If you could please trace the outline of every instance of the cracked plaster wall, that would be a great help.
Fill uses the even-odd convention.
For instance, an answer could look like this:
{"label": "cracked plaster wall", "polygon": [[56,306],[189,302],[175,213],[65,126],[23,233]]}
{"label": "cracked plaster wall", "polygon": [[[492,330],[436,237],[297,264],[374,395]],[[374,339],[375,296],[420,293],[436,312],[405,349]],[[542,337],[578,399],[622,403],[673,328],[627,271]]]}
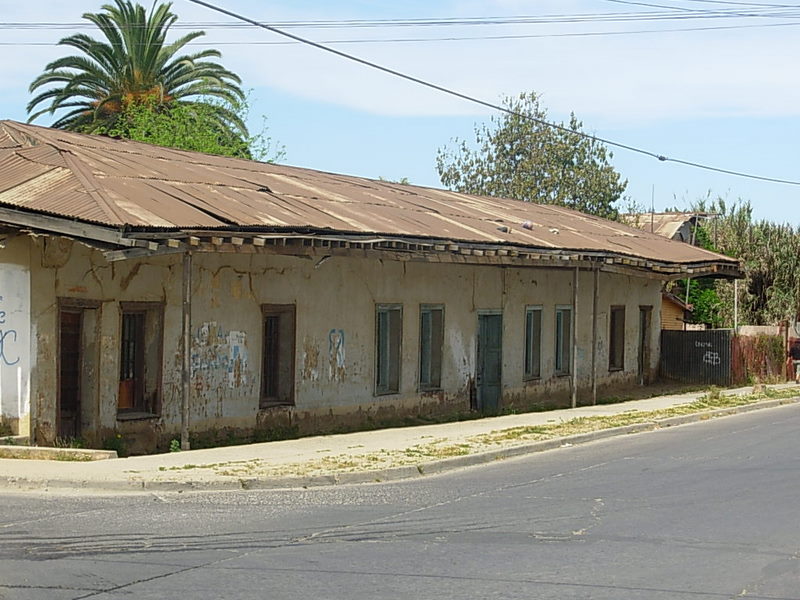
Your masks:
{"label": "cracked plaster wall", "polygon": [[[503,310],[503,403],[519,406],[567,398],[570,378],[553,375],[554,306],[572,303],[572,271],[567,269],[516,268],[405,262],[336,257],[324,260],[261,254],[195,254],[192,285],[192,431],[229,427],[249,429],[275,418],[287,419],[305,431],[321,430],[334,421],[347,426],[384,416],[469,409],[470,385],[475,373],[478,310]],[[181,255],[172,255],[107,263],[100,252],[60,238],[35,238],[31,272],[33,328],[37,333],[34,345],[37,368],[31,390],[38,438],[52,439],[56,418],[57,379],[56,366],[58,297],[98,301],[98,381],[83,421],[96,424],[91,433],[97,443],[113,431],[151,429],[155,438],[174,435],[180,428],[181,372]],[[120,301],[160,302],[164,305],[160,416],[137,426],[117,420],[120,314]],[[638,305],[653,305],[650,369],[657,369],[660,298],[660,282],[604,273],[600,278],[598,375],[600,386],[629,384],[637,379]],[[296,305],[295,407],[260,410],[263,304]],[[401,393],[374,397],[375,303],[403,304]],[[420,394],[418,388],[419,304],[445,305],[445,345],[443,353],[441,392]],[[525,306],[543,306],[542,379],[532,382],[522,382]],[[592,273],[581,273],[578,330],[579,385],[585,390],[590,384]],[[626,343],[625,370],[608,373],[608,310],[610,305],[626,305]]]}

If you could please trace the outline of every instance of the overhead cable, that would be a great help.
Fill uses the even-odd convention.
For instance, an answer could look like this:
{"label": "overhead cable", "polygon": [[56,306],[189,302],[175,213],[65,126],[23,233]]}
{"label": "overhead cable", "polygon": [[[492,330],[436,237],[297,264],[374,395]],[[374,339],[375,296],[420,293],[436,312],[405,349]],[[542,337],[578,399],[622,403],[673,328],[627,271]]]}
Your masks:
{"label": "overhead cable", "polygon": [[[749,18],[771,17],[776,18],[795,18],[799,16],[800,5],[758,5],[746,3],[747,6],[762,6],[769,9],[764,11],[742,13],[740,9],[695,9],[671,6],[659,11],[584,13],[568,13],[541,15],[490,16],[446,18],[441,17],[415,18],[319,20],[287,21],[274,22],[272,26],[283,29],[296,28],[369,28],[485,26],[543,24],[563,24],[671,20]],[[94,25],[88,22],[4,21],[0,23],[0,29],[49,29],[93,29]],[[247,23],[180,21],[172,25],[172,29],[197,29],[238,28],[252,26]],[[662,6],[643,2],[631,2],[627,0],[604,0],[611,2],[651,7]],[[783,9],[795,9],[792,13]],[[698,2],[712,0],[693,0]]]}
{"label": "overhead cable", "polygon": [[416,77],[322,44],[282,30],[202,0],[186,0],[233,18],[267,30],[345,59],[463,100],[514,116],[531,121],[550,128],[600,142],[607,145],[654,158],[662,162],[670,162],[714,172],[756,180],[800,186],[800,181],[769,177],[716,167],[683,159],[672,158],[652,151],[593,135],[510,109]]}
{"label": "overhead cable", "polygon": [[[509,41],[527,39],[595,37],[698,32],[719,31],[800,26],[800,20],[783,23],[769,23],[656,29],[646,29],[611,31],[567,32],[557,33],[527,34],[467,35],[383,38],[350,38],[321,40],[321,44],[374,44],[417,43],[474,41]],[[292,45],[302,43],[295,40],[260,41],[250,40],[224,41],[210,39],[191,43],[186,46],[202,46],[206,47],[251,45],[256,46],[271,46]],[[0,42],[0,46],[58,46],[61,42]]]}

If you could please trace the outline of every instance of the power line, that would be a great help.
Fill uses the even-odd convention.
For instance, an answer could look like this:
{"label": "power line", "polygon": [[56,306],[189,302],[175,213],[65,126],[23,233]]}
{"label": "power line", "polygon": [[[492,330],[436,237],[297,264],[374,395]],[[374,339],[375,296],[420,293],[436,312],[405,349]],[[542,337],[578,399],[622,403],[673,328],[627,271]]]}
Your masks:
{"label": "power line", "polygon": [[[779,16],[779,15],[749,12],[738,12],[742,9],[728,9],[722,10],[698,9],[658,4],[649,2],[629,0],[604,0],[607,2],[618,4],[671,10],[681,12],[684,14],[699,13],[703,14],[720,15],[726,18],[731,16],[746,17],[756,17]],[[722,2],[719,0],[695,0],[706,3],[748,6],[754,6],[747,3],[734,2],[732,3]],[[783,6],[771,5],[766,5],[773,9],[778,8],[798,8],[797,6],[781,5]]]}
{"label": "power line", "polygon": [[[359,19],[292,21],[274,22],[272,26],[280,28],[345,28],[410,27],[492,26],[498,25],[533,24],[654,20],[678,20],[700,18],[740,18],[769,17],[786,18],[787,14],[782,9],[800,9],[800,5],[782,5],[738,2],[726,2],[722,0],[684,0],[689,1],[731,5],[739,5],[768,8],[770,11],[742,13],[740,9],[701,10],[625,0],[604,0],[609,2],[667,9],[662,11],[557,14],[529,16],[430,18],[381,19],[373,20]],[[0,22],[0,29],[93,29],[95,25],[85,22],[57,22],[33,21],[29,22]],[[193,22],[184,21],[171,24],[173,29],[216,28],[233,28],[250,27],[250,23],[208,22]],[[796,12],[787,16],[797,16]]]}
{"label": "power line", "polygon": [[[556,14],[533,16],[528,15],[496,17],[488,16],[477,17],[415,18],[370,20],[364,19],[288,21],[273,23],[272,27],[283,29],[291,27],[335,29],[386,28],[420,26],[446,27],[471,25],[498,26],[504,25],[585,23],[594,22],[614,23],[619,22],[706,19],[723,19],[764,16],[800,19],[800,6],[742,2],[728,2],[724,0],[683,0],[726,5],[737,4],[777,9],[794,8],[799,10],[792,13],[768,14],[722,14],[718,11],[708,11],[678,7],[665,11]],[[602,31],[580,31],[553,33],[430,36],[345,38],[322,40],[322,44],[364,44],[449,42],[486,40],[493,41],[570,37],[595,37],[743,29],[773,27],[797,26],[800,21],[732,25]],[[95,29],[93,24],[82,22],[0,22],[0,30],[74,29]],[[218,29],[240,29],[254,27],[248,22],[215,21],[211,22],[175,22],[172,28],[189,29],[203,28]],[[262,45],[282,45],[301,43],[297,41],[254,41],[250,40],[224,41],[205,40],[188,44],[193,46]],[[14,41],[3,41],[0,46],[56,46],[62,42]],[[625,0],[604,0],[610,2],[651,6],[663,6]]]}
{"label": "power line", "polygon": [[[450,42],[471,41],[509,41],[527,39],[591,37],[619,36],[649,34],[664,34],[686,32],[701,32],[800,26],[800,20],[786,23],[768,23],[737,25],[706,26],[675,28],[608,31],[572,32],[533,34],[508,34],[464,36],[407,37],[397,38],[350,38],[321,40],[321,44],[367,44],[400,43]],[[291,40],[285,41],[223,41],[207,40],[200,42],[190,42],[188,46],[265,46],[295,45],[301,42]],[[61,42],[0,42],[0,46],[58,46]]]}
{"label": "power line", "polygon": [[461,99],[498,111],[532,121],[544,126],[560,131],[577,135],[586,139],[599,141],[604,144],[654,158],[662,162],[670,162],[719,173],[762,181],[800,186],[800,181],[763,176],[717,167],[682,159],[671,158],[661,154],[641,148],[592,135],[579,131],[575,131],[561,125],[511,110],[507,108],[401,72],[296,35],[276,28],[270,25],[256,21],[247,17],[201,0],[188,0],[188,1],[233,18],[253,25],[354,62]]}
{"label": "power line", "polygon": [[798,8],[798,5],[777,4],[769,3],[745,2],[729,0],[683,0],[686,2],[694,2],[708,4],[737,5],[741,6],[758,7],[781,8]]}

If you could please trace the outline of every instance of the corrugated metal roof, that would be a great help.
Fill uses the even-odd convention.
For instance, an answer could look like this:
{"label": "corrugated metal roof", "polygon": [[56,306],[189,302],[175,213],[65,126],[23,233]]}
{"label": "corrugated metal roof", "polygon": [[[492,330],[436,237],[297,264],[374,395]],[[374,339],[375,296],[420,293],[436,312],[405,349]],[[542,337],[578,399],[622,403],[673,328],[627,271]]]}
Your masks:
{"label": "corrugated metal roof", "polygon": [[509,244],[539,248],[606,252],[644,259],[680,263],[712,261],[736,265],[735,260],[618,223],[555,206],[533,204],[507,199],[474,196],[444,190],[384,182],[293,167],[194,153],[0,120],[0,203],[104,225],[157,229],[254,228],[364,234],[440,239],[472,243]]}
{"label": "corrugated metal roof", "polygon": [[[700,217],[706,216],[705,214],[695,213],[681,213],[669,212],[667,213],[647,213],[623,215],[623,220],[632,226],[645,231],[654,233],[670,239],[676,239],[676,235],[685,224],[694,222]],[[679,240],[682,241],[691,241],[689,240]]]}

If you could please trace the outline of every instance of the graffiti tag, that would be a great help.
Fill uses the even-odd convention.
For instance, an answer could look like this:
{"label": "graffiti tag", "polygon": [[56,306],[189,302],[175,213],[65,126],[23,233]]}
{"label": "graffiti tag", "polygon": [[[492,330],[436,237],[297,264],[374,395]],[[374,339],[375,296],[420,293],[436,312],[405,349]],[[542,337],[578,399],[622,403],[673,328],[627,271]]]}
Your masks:
{"label": "graffiti tag", "polygon": [[[12,360],[13,354],[13,348],[12,343],[16,343],[18,335],[16,330],[2,328],[5,326],[7,318],[7,312],[0,310],[0,361],[7,366],[13,366],[20,362],[20,357],[17,353],[16,358]],[[4,299],[0,296],[0,302]]]}
{"label": "graffiti tag", "polygon": [[702,360],[704,364],[712,365],[713,366],[717,366],[721,364],[721,358],[718,352],[706,351],[703,356]]}

